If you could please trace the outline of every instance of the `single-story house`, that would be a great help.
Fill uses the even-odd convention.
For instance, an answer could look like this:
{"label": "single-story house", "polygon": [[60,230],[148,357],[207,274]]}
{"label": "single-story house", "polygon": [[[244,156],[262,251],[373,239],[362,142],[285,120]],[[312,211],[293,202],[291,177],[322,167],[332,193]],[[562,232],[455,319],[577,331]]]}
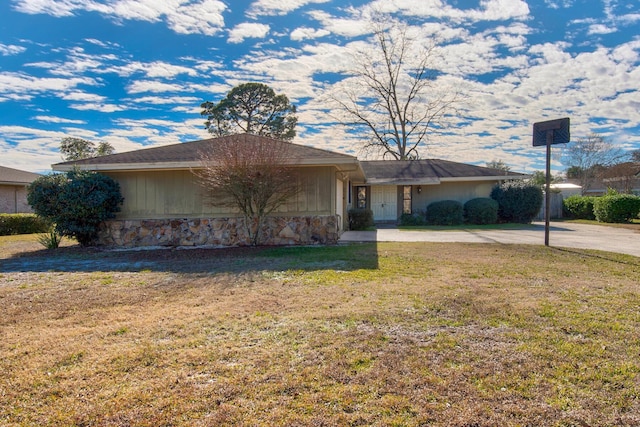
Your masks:
{"label": "single-story house", "polygon": [[31,207],[27,201],[27,186],[40,176],[39,174],[2,166],[0,166],[0,213],[29,213],[33,212]]}
{"label": "single-story house", "polygon": [[476,197],[488,197],[493,185],[507,179],[521,179],[526,175],[441,160],[401,161],[360,161],[353,156],[246,134],[182,143],[56,164],[52,168],[57,171],[68,171],[75,167],[100,172],[119,182],[124,200],[122,208],[115,219],[105,223],[100,235],[100,243],[111,246],[244,245],[248,240],[241,227],[243,219],[237,210],[207,202],[203,188],[193,172],[202,167],[200,152],[229,142],[231,138],[238,138],[249,144],[267,140],[275,144],[287,144],[289,162],[298,172],[301,190],[295,197],[270,216],[265,226],[263,242],[270,245],[288,244],[335,243],[347,224],[347,211],[353,207],[372,208],[375,221],[396,221],[403,212],[422,209],[431,201],[453,199],[463,202]]}

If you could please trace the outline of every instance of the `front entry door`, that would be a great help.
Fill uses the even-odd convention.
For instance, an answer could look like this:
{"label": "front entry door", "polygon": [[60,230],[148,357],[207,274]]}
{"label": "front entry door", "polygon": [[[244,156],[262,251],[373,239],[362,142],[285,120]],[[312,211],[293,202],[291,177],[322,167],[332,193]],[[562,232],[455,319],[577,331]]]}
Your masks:
{"label": "front entry door", "polygon": [[398,219],[397,210],[397,186],[371,186],[371,206],[373,213],[374,221],[394,221]]}

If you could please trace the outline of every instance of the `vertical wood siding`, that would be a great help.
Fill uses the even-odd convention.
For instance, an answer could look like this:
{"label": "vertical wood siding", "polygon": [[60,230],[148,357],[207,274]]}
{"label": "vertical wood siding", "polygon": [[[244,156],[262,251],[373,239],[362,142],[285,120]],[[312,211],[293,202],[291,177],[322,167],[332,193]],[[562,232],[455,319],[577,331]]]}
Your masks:
{"label": "vertical wood siding", "polygon": [[[174,171],[148,171],[112,172],[104,173],[119,182],[124,201],[121,212],[116,216],[120,219],[146,219],[238,216],[237,210],[215,205],[215,201],[211,201],[205,189],[198,182],[197,177],[187,170],[176,170]],[[277,213],[286,213],[290,215],[331,215],[335,206],[335,188],[335,173],[333,167],[309,167],[300,169],[300,180],[301,190],[299,194],[279,209]]]}

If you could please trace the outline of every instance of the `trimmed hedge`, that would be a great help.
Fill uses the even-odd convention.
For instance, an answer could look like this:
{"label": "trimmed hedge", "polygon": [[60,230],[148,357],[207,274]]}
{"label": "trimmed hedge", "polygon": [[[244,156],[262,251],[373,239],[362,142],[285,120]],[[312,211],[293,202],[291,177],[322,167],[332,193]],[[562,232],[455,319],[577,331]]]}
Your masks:
{"label": "trimmed hedge", "polygon": [[348,211],[348,215],[349,229],[352,230],[366,230],[366,229],[374,226],[373,211],[369,209],[351,209]]}
{"label": "trimmed hedge", "polygon": [[403,213],[400,218],[399,225],[404,226],[421,226],[426,225],[426,217],[424,212],[418,212],[411,214]]}
{"label": "trimmed hedge", "polygon": [[491,194],[491,198],[497,201],[499,205],[498,215],[500,220],[504,222],[521,223],[531,223],[538,214],[543,204],[543,193],[541,188],[537,185],[522,181],[508,181],[493,188]]}
{"label": "trimmed hedge", "polygon": [[567,217],[577,219],[595,220],[594,207],[594,202],[597,197],[590,196],[572,195],[563,200],[563,214]]}
{"label": "trimmed hedge", "polygon": [[498,202],[490,198],[477,198],[467,201],[464,205],[464,215],[467,223],[480,225],[497,223],[498,217],[498,211],[499,207]]}
{"label": "trimmed hedge", "polygon": [[624,223],[637,218],[640,212],[640,197],[627,194],[617,194],[613,195],[606,195],[595,199],[594,208],[595,219],[600,222],[611,223]]}
{"label": "trimmed hedge", "polygon": [[427,206],[426,217],[427,224],[432,225],[461,225],[464,221],[464,211],[463,206],[460,202],[453,200],[442,200],[444,201],[433,202]]}
{"label": "trimmed hedge", "polygon": [[34,214],[0,214],[0,235],[16,235],[23,234],[44,233],[48,232],[51,227],[50,223]]}

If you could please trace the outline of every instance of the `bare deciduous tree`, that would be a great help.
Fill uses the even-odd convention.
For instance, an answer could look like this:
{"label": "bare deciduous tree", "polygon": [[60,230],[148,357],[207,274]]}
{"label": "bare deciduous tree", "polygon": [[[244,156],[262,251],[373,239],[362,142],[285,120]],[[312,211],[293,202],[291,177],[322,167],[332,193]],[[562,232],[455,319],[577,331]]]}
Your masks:
{"label": "bare deciduous tree", "polygon": [[374,50],[360,52],[355,56],[356,68],[350,73],[354,76],[350,80],[356,83],[351,87],[346,86],[330,96],[346,116],[339,120],[368,136],[365,148],[381,152],[383,156],[399,160],[416,159],[420,157],[419,147],[427,143],[431,134],[445,129],[448,116],[456,113],[456,105],[464,98],[459,91],[449,88],[441,87],[438,81],[436,43],[420,46],[408,35],[408,27],[395,23],[387,28],[380,23],[374,25]]}
{"label": "bare deciduous tree", "polygon": [[579,179],[583,194],[588,190],[596,179],[602,178],[602,173],[608,167],[619,162],[625,155],[624,151],[617,147],[600,134],[592,133],[586,137],[580,138],[576,141],[568,144],[563,149],[562,159],[564,164],[567,165],[567,176]]}
{"label": "bare deciduous tree", "polygon": [[261,244],[261,232],[266,217],[288,201],[298,193],[300,188],[298,176],[292,167],[289,153],[290,143],[246,134],[244,135],[235,135],[213,141],[209,147],[199,153],[202,168],[194,171],[204,187],[211,191],[212,205],[223,206],[238,209],[244,217],[247,234],[251,245]]}

